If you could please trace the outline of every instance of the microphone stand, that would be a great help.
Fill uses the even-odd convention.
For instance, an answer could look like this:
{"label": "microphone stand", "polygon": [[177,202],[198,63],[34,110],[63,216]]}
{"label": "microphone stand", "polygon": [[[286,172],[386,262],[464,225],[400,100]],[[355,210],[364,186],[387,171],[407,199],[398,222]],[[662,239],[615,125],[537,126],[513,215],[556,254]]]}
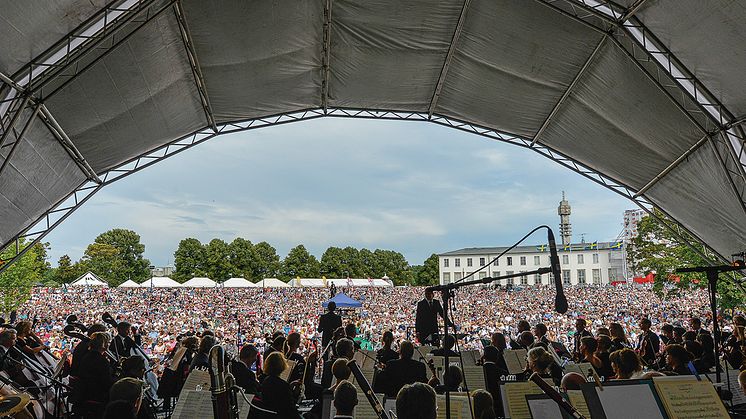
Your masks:
{"label": "microphone stand", "polygon": [[[425,291],[440,291],[443,302],[444,334],[443,342],[448,339],[449,331],[449,325],[453,328],[454,336],[456,335],[456,325],[450,321],[449,309],[450,299],[454,297],[456,289],[463,287],[480,284],[488,284],[495,281],[534,274],[546,274],[552,272],[551,267],[544,267],[536,270],[525,272],[520,272],[512,274],[495,277],[484,277],[486,278],[427,287]],[[450,391],[446,385],[445,398],[446,419],[451,419],[450,404]],[[449,360],[448,350],[444,350],[444,369],[448,370]]]}

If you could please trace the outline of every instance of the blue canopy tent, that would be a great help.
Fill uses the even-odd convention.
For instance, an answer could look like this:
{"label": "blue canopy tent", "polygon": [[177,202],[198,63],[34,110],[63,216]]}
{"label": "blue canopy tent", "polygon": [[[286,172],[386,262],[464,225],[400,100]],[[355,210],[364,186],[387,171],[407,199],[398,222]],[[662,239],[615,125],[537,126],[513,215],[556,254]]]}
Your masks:
{"label": "blue canopy tent", "polygon": [[337,308],[362,308],[362,303],[350,297],[343,293],[338,293],[332,298],[322,303],[325,309],[331,301],[335,302]]}

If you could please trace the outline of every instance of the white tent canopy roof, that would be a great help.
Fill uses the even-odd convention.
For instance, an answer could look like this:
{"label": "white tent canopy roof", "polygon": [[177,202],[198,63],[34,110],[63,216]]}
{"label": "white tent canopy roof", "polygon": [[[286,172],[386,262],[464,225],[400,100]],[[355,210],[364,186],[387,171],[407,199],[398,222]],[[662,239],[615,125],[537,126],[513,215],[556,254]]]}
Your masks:
{"label": "white tent canopy roof", "polygon": [[240,277],[235,277],[227,280],[222,283],[222,286],[228,288],[246,288],[255,287],[256,285],[250,281],[244,278]]}
{"label": "white tent canopy roof", "polygon": [[201,288],[208,288],[212,287],[213,288],[217,286],[216,282],[208,278],[204,277],[195,277],[181,284],[182,287]]}
{"label": "white tent canopy roof", "polygon": [[290,287],[291,285],[276,278],[266,278],[254,284],[256,287],[271,288],[279,288]]}
{"label": "white tent canopy roof", "polygon": [[[49,212],[76,209],[101,181],[104,185],[214,135],[214,129],[223,133],[327,115],[430,121],[528,147],[646,206],[657,205],[724,257],[746,248],[746,214],[741,122],[746,121],[746,54],[742,52],[746,34],[746,7],[729,0],[676,0],[603,2],[592,8],[579,0],[494,1],[476,0],[467,3],[442,0],[331,2],[332,11],[325,11],[326,2],[285,0],[266,2],[183,0],[175,4],[165,0],[126,1],[116,9],[105,9],[106,1],[61,0],[53,2],[9,2],[0,14],[0,114],[5,126],[15,120],[14,134],[3,137],[0,165],[0,245],[6,245],[28,231],[49,231]],[[35,100],[23,101],[21,93],[30,94]]]}
{"label": "white tent canopy roof", "polygon": [[145,287],[164,288],[181,287],[181,284],[174,280],[169,277],[153,277],[150,279],[145,281],[140,284],[141,287]]}
{"label": "white tent canopy roof", "polygon": [[99,286],[108,287],[107,283],[103,281],[94,274],[89,271],[82,275],[70,284],[70,286]]}
{"label": "white tent canopy roof", "polygon": [[118,288],[139,288],[140,286],[139,284],[134,281],[130,280],[128,280],[118,286]]}
{"label": "white tent canopy roof", "polygon": [[336,278],[332,279],[314,278],[295,278],[289,282],[292,286],[303,287],[313,287],[317,288],[322,287],[329,287],[332,283],[337,287],[385,287],[392,286],[392,284],[386,280],[375,278],[367,279],[369,278]]}

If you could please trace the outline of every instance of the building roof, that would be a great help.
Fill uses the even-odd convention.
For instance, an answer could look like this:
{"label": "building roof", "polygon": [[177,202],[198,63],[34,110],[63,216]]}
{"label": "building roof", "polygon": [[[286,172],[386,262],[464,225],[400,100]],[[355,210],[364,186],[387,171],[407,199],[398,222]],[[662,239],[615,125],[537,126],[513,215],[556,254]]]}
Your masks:
{"label": "building roof", "polygon": [[70,284],[70,286],[99,286],[108,287],[108,284],[102,280],[94,274],[89,271],[82,275]]}
{"label": "building roof", "polygon": [[[617,249],[621,249],[621,242],[594,242],[578,243],[572,244],[569,248],[565,247],[560,244],[557,247],[558,253],[573,251],[581,251]],[[495,256],[504,251],[508,246],[503,247],[479,247],[465,248],[438,254],[438,256],[482,255],[490,255]],[[549,250],[547,244],[538,244],[540,245],[518,246],[507,254],[530,253],[545,252],[549,255]]]}
{"label": "building roof", "polygon": [[118,286],[120,288],[139,288],[140,286],[139,284],[134,281],[130,280],[128,280]]}
{"label": "building roof", "polygon": [[244,288],[255,287],[256,285],[250,281],[244,278],[240,277],[235,277],[227,280],[222,283],[222,286],[226,288]]}
{"label": "building roof", "polygon": [[282,288],[292,286],[287,283],[276,278],[266,278],[254,284],[256,287],[277,288]]}
{"label": "building roof", "polygon": [[181,287],[196,288],[212,288],[217,286],[216,282],[208,278],[204,277],[195,277],[181,284]]}
{"label": "building roof", "polygon": [[181,287],[181,284],[174,280],[169,277],[153,277],[141,283],[141,287],[167,288],[176,287]]}
{"label": "building roof", "polygon": [[504,2],[488,1],[465,3],[448,0],[335,2],[327,14],[324,1],[222,1],[219,8],[209,1],[182,0],[173,7],[156,1],[126,1],[114,9],[105,1],[58,0],[16,3],[0,11],[0,39],[5,40],[0,56],[0,115],[22,138],[13,142],[0,171],[0,249],[43,222],[53,210],[75,209],[88,199],[80,199],[93,183],[105,185],[215,135],[327,116],[413,120],[439,124],[527,147],[644,205],[660,207],[724,257],[746,248],[745,185],[742,123],[746,121],[746,54],[741,53],[746,36],[746,8],[731,0],[586,1],[572,0]]}

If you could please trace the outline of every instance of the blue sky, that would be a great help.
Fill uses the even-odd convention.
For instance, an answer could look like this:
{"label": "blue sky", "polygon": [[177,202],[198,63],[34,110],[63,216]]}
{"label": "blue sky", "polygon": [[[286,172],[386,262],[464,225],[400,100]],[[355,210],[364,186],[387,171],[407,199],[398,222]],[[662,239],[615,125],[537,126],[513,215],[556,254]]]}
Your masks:
{"label": "blue sky", "polygon": [[[473,246],[509,245],[537,225],[547,224],[558,230],[557,207],[564,189],[572,206],[573,241],[580,241],[580,233],[586,233],[586,240],[613,240],[621,230],[623,210],[635,207],[633,203],[532,151],[464,132],[423,122],[323,118],[218,137],[106,187],[44,239],[51,243],[50,257],[54,265],[60,256],[67,253],[76,261],[99,233],[112,228],[129,228],[139,233],[146,247],[145,256],[158,266],[173,264],[173,253],[181,239],[193,236],[204,242],[217,237],[229,242],[240,235],[254,242],[268,241],[283,258],[292,247],[301,243],[319,258],[328,245],[391,249],[402,252],[411,264],[420,264],[431,254]],[[530,243],[544,242],[540,232]]]}

